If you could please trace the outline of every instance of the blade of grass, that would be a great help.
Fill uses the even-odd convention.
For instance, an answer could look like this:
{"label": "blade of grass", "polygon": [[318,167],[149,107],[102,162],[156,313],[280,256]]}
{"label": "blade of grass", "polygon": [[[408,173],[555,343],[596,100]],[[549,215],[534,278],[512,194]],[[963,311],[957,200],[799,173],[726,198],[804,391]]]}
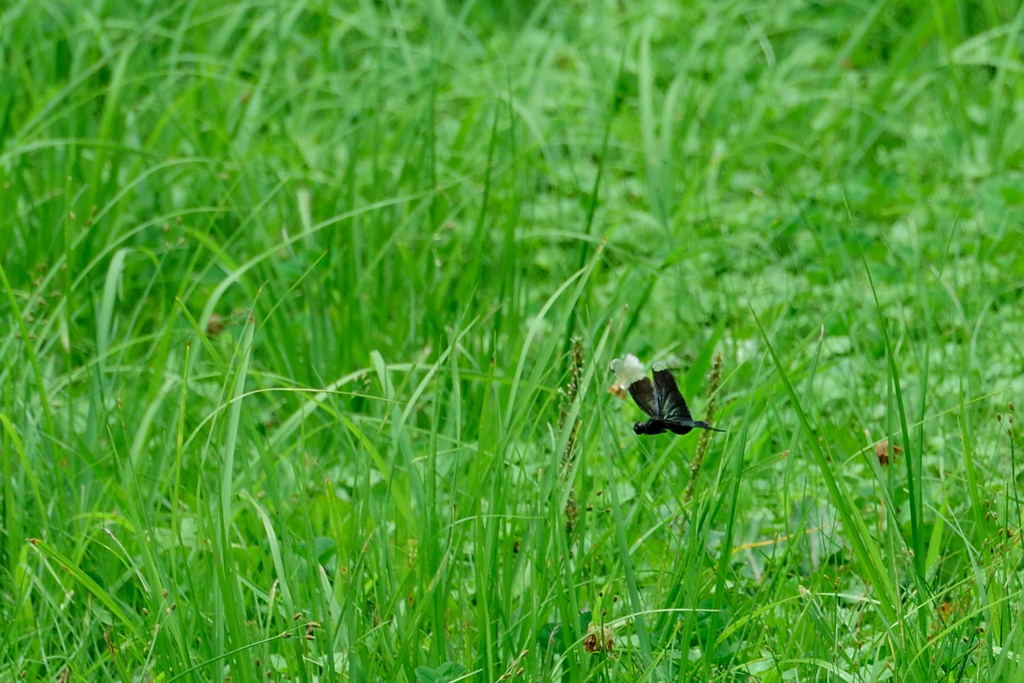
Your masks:
{"label": "blade of grass", "polygon": [[800,400],[779,357],[767,336],[756,312],[751,309],[754,320],[777,372],[789,396],[792,406],[801,425],[805,430],[810,451],[830,493],[830,498],[837,508],[858,561],[865,572],[868,580],[878,593],[878,605],[889,626],[895,628],[899,621],[899,600],[873,540],[863,520],[852,504],[852,497],[835,475],[830,464],[830,458],[822,447],[819,434],[802,407]]}

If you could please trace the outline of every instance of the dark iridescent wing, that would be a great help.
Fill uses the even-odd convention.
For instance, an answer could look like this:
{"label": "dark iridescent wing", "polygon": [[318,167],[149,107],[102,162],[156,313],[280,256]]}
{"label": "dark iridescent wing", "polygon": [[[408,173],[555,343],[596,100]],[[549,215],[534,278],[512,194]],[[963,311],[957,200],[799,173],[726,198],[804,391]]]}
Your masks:
{"label": "dark iridescent wing", "polygon": [[656,417],[657,409],[657,405],[655,401],[655,392],[650,378],[644,377],[628,385],[628,390],[633,399],[640,408],[648,415],[652,417]]}
{"label": "dark iridescent wing", "polygon": [[668,369],[654,371],[654,379],[656,399],[656,405],[660,414],[657,416],[666,421],[687,422],[692,421],[692,417],[680,392],[673,376]]}

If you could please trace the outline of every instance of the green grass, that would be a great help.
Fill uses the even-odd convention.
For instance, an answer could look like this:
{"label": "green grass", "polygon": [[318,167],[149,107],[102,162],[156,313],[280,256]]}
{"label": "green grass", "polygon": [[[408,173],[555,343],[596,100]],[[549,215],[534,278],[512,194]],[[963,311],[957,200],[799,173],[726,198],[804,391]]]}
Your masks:
{"label": "green grass", "polygon": [[[1016,680],[1024,675],[1020,470],[1013,404],[1024,394],[1024,7],[1015,1],[723,2],[168,2],[14,0],[0,8],[0,510],[0,679],[53,680],[581,681]],[[697,416],[714,400],[716,433],[697,457],[698,436],[635,437],[636,407],[609,393],[609,360],[628,353],[671,363]],[[709,375],[721,354],[721,386],[709,397]],[[875,450],[888,441],[889,465]]]}

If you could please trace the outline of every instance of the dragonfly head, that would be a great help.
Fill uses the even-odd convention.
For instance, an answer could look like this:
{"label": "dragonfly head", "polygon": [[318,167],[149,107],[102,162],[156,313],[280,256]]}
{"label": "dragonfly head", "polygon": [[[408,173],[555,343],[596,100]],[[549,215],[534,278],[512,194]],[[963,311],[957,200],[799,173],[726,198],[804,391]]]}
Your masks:
{"label": "dragonfly head", "polygon": [[653,423],[653,420],[645,422],[636,422],[633,426],[634,433],[639,435],[644,434],[657,434],[664,430],[661,426]]}

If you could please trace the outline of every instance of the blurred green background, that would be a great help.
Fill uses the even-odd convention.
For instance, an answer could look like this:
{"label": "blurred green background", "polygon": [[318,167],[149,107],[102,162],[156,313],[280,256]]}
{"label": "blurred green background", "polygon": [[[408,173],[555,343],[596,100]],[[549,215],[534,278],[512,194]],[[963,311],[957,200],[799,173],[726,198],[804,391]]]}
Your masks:
{"label": "blurred green background", "polygon": [[[1016,1],[424,2],[11,1],[0,7],[0,438],[3,546],[0,550],[0,677],[57,680],[769,680],[1011,680],[1022,675],[1020,507],[1012,401],[1021,399],[1024,181],[1024,5]],[[694,413],[730,430],[711,438],[632,435],[639,410],[610,393],[609,361],[628,352],[672,366]]]}

